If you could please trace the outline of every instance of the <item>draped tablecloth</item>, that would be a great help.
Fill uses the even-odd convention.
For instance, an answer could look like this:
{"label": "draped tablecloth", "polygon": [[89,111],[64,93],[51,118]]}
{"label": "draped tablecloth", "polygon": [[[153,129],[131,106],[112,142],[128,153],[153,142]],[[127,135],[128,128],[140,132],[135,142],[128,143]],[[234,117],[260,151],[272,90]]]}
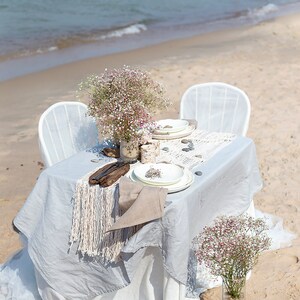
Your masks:
{"label": "draped tablecloth", "polygon": [[242,214],[249,206],[254,193],[262,187],[254,143],[251,139],[243,137],[237,137],[206,161],[193,167],[193,171],[201,171],[203,176],[195,176],[195,181],[187,190],[167,195],[165,211],[163,218],[148,223],[131,238],[122,250],[122,260],[105,264],[88,257],[80,257],[75,247],[69,248],[69,237],[72,224],[72,199],[77,181],[91,171],[105,163],[103,159],[97,166],[90,160],[95,159],[95,153],[88,151],[81,152],[43,171],[27,200],[15,219],[14,223],[18,228],[28,239],[28,251],[35,268],[52,288],[68,299],[91,299],[96,296],[119,289],[129,284],[133,278],[136,269],[147,247],[156,247],[161,250],[165,270],[175,279],[185,285],[187,280],[189,252],[191,241],[201,230],[204,226],[210,224],[217,215],[224,214]]}

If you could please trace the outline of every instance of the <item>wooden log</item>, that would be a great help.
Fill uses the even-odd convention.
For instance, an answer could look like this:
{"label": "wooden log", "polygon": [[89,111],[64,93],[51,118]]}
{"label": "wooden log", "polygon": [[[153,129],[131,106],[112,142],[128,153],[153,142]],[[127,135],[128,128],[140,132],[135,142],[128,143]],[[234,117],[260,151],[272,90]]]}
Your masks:
{"label": "wooden log", "polygon": [[103,177],[99,180],[99,185],[103,187],[107,187],[111,185],[117,181],[120,177],[125,175],[129,170],[130,168],[129,164],[124,164],[123,166],[119,167],[107,175]]}
{"label": "wooden log", "polygon": [[[105,177],[123,167],[126,166],[128,167],[128,171],[130,167],[129,167],[128,163],[122,162],[115,162],[106,165],[98,170],[89,177],[89,182],[91,185],[95,184],[99,184],[101,179]],[[125,172],[125,169],[121,169],[124,170]]]}

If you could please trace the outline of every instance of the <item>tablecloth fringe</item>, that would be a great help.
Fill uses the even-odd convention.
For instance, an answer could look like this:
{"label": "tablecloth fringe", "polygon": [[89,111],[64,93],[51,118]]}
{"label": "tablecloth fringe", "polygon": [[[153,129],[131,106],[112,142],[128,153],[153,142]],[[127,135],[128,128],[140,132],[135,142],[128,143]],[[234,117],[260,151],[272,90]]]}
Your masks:
{"label": "tablecloth fringe", "polygon": [[134,228],[129,228],[125,230],[118,230],[111,232],[107,232],[112,225],[120,215],[120,211],[118,203],[118,190],[115,184],[107,188],[103,188],[98,185],[91,186],[85,179],[80,179],[76,185],[76,189],[73,200],[74,204],[73,210],[72,225],[69,242],[70,244],[70,249],[76,242],[77,246],[77,251],[84,255],[98,259],[100,259],[105,262],[118,260],[118,258],[122,248],[129,237],[133,235],[136,229]]}

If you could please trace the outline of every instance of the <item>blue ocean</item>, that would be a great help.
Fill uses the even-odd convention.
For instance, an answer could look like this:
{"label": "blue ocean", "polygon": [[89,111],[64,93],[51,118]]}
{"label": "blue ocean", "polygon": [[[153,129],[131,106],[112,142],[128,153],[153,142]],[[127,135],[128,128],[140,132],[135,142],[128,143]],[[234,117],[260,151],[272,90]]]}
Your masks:
{"label": "blue ocean", "polygon": [[87,57],[96,56],[145,46],[172,39],[180,38],[220,29],[241,26],[245,24],[253,24],[277,16],[300,10],[300,1],[290,0],[275,0],[271,2],[263,0],[222,0],[218,1],[208,0],[62,0],[0,0],[0,62],[45,53],[56,52],[62,49],[85,45],[97,45],[92,50],[75,52],[76,59],[83,59]]}

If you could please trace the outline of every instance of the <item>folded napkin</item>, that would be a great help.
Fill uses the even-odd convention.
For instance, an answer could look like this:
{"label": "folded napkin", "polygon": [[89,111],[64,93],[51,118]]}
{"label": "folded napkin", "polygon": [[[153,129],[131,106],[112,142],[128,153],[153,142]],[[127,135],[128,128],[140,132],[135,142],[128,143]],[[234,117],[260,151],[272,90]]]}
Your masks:
{"label": "folded napkin", "polygon": [[130,167],[128,163],[122,162],[116,162],[105,165],[98,170],[89,177],[89,182],[91,185],[98,184],[103,187],[107,187],[111,185],[117,181],[120,177],[124,175],[129,171]]}
{"label": "folded napkin", "polygon": [[110,231],[114,230],[133,226],[145,223],[155,219],[162,218],[164,211],[164,205],[168,190],[167,188],[145,186],[141,183],[133,182],[127,177],[121,177],[119,184],[119,206],[121,210],[122,215],[113,225],[109,230]]}

